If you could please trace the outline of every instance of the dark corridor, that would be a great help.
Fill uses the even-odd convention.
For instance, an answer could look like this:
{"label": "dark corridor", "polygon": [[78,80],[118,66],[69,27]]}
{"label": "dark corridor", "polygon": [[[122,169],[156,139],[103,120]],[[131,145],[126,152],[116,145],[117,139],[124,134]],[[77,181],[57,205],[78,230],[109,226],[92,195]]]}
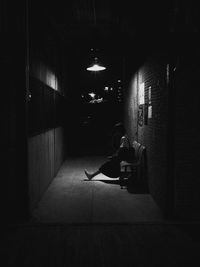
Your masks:
{"label": "dark corridor", "polygon": [[[10,266],[105,266],[134,266],[147,266],[163,265],[163,257],[167,266],[189,265],[196,258],[200,239],[198,229],[200,217],[200,185],[198,177],[200,153],[199,130],[199,79],[200,75],[199,6],[192,1],[186,3],[177,0],[145,2],[104,0],[78,0],[70,1],[24,0],[15,2],[3,0],[0,3],[0,30],[1,99],[1,138],[2,170],[6,175],[2,175],[3,201],[3,220],[7,228],[4,251]],[[84,181],[84,167],[93,170],[113,152],[111,144],[113,126],[119,121],[123,121],[131,144],[135,140],[146,147],[146,169],[148,188],[148,194],[140,194],[133,185],[132,191],[121,190],[117,179],[110,180],[101,176],[90,182]],[[86,70],[93,61],[107,68],[100,72]],[[32,217],[34,212],[45,221],[34,221]],[[65,213],[65,207],[71,211],[71,218]],[[63,190],[61,194],[55,193],[60,185]],[[51,202],[47,205],[46,196],[50,196]],[[88,239],[91,243],[82,248]],[[49,217],[52,221],[44,220]]]}

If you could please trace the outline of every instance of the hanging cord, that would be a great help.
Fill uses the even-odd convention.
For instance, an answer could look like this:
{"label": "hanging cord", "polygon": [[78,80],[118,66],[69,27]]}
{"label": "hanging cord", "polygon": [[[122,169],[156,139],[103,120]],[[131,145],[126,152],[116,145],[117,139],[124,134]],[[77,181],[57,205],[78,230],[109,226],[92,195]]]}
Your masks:
{"label": "hanging cord", "polygon": [[95,4],[95,0],[93,0],[93,6],[94,20],[94,26],[96,26],[96,11]]}

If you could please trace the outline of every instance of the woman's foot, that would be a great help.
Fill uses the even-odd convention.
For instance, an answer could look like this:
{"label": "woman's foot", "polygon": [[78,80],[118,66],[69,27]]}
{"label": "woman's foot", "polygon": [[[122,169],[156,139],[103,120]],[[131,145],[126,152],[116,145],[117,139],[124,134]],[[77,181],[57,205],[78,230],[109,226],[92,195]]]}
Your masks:
{"label": "woman's foot", "polygon": [[88,170],[84,170],[86,177],[87,175],[88,180],[91,180],[92,178],[92,174],[90,174],[86,171]]}

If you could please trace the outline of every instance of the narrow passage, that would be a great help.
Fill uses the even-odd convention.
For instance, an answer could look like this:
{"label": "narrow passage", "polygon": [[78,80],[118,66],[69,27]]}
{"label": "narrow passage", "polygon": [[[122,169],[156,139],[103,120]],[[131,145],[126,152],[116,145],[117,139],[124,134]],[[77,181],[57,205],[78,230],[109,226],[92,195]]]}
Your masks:
{"label": "narrow passage", "polygon": [[114,179],[106,177],[102,174],[97,175],[92,181],[88,181],[84,173],[85,168],[91,171],[96,170],[107,158],[99,156],[97,157],[79,157],[68,159],[64,162],[57,175],[43,196],[37,207],[33,213],[33,221],[42,222],[65,223],[123,223],[146,222],[163,222],[161,212],[150,194],[144,194],[139,191],[129,192],[126,187],[121,189],[118,178]]}

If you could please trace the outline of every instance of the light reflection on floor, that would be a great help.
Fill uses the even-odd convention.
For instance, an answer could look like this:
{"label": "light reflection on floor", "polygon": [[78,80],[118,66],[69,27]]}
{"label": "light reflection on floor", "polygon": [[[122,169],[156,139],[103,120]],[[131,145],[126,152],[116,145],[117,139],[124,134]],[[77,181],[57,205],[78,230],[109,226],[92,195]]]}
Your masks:
{"label": "light reflection on floor", "polygon": [[163,221],[161,213],[159,209],[150,194],[145,194],[135,191],[129,192],[125,186],[123,190],[119,184],[119,178],[114,179],[109,178],[102,174],[97,175],[92,181],[88,181],[84,173],[84,169],[88,169],[88,171],[94,171],[107,159],[103,157],[98,157],[80,157],[66,160],[59,171],[56,177],[51,184],[41,200],[38,206],[33,213],[33,221],[44,222],[52,222],[56,223],[60,222],[67,223],[96,223],[101,222],[106,223],[125,222],[129,223],[136,222],[158,222]]}

